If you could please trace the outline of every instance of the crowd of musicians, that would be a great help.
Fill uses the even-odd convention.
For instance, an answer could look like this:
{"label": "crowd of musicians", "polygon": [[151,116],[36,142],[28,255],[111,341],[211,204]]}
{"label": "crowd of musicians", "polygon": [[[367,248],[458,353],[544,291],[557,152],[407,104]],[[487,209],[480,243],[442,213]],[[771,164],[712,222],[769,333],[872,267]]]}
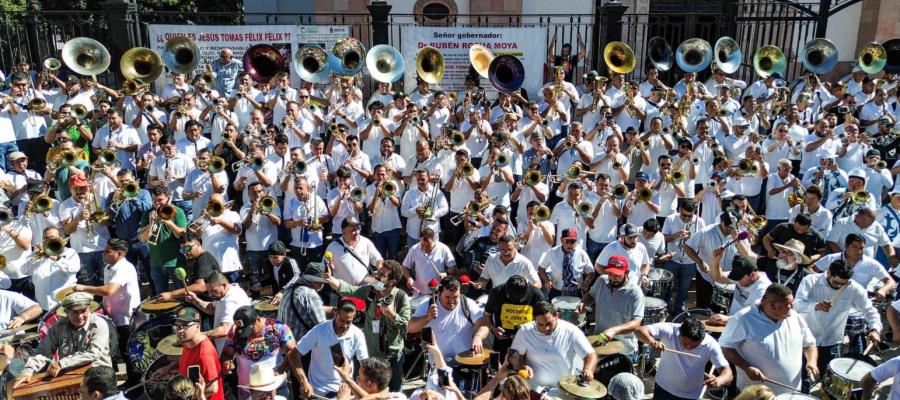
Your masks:
{"label": "crowd of musicians", "polygon": [[[589,389],[599,378],[613,398],[696,399],[708,391],[731,387],[728,397],[763,383],[773,393],[807,392],[827,374],[830,361],[849,353],[866,354],[900,341],[900,302],[893,302],[900,241],[899,64],[874,72],[862,61],[844,79],[828,81],[809,71],[793,82],[763,67],[757,82],[740,82],[718,67],[704,83],[706,71],[678,72],[678,81],[661,81],[662,65],[652,62],[642,71],[588,72],[576,87],[573,68],[584,55],[566,45],[561,55],[549,54],[549,80],[535,93],[499,85],[496,97],[483,87],[497,78],[474,64],[461,91],[445,91],[430,70],[419,70],[414,89],[386,80],[366,97],[356,71],[293,85],[286,70],[263,76],[226,49],[192,76],[169,64],[164,86],[107,87],[70,65],[22,61],[8,73],[0,101],[0,327],[9,331],[40,320],[42,340],[11,379],[13,388],[30,384],[41,371],[51,376],[90,364],[82,386],[82,398],[138,397],[115,387],[117,359],[126,364],[127,385],[164,380],[167,398],[402,398],[403,379],[420,375],[426,382],[411,398],[520,399],[571,378]],[[149,374],[131,337],[140,327],[143,304],[176,300],[183,306],[165,317],[180,343],[182,354]],[[601,379],[613,356],[599,350],[612,345],[630,369],[659,358],[651,388],[627,373]],[[878,384],[900,372],[900,359],[890,359],[868,372],[858,385],[868,397]],[[11,347],[0,344],[0,367],[14,358]],[[474,358],[485,366],[483,372],[462,361]],[[278,310],[263,313],[260,301]]]}

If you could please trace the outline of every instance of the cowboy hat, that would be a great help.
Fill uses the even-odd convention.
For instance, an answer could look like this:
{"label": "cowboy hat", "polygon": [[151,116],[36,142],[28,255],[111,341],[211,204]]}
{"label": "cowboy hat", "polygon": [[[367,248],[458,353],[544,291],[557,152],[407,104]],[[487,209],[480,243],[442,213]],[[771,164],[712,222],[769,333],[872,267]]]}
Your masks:
{"label": "cowboy hat", "polygon": [[249,385],[239,385],[239,388],[254,391],[273,391],[283,384],[286,378],[286,374],[282,374],[276,375],[272,367],[261,363],[256,363],[251,367],[249,377]]}
{"label": "cowboy hat", "polygon": [[805,247],[803,243],[796,239],[792,239],[788,241],[783,245],[775,243],[772,244],[780,250],[785,251],[790,251],[794,253],[798,258],[801,264],[805,265],[810,263],[810,259],[804,255]]}

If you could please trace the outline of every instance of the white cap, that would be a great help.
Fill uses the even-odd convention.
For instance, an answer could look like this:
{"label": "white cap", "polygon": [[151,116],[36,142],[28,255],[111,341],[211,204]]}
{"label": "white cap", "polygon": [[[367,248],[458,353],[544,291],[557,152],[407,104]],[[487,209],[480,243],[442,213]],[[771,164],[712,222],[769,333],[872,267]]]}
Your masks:
{"label": "white cap", "polygon": [[848,174],[848,177],[855,177],[860,178],[864,180],[868,177],[867,176],[864,170],[859,168],[851,170]]}

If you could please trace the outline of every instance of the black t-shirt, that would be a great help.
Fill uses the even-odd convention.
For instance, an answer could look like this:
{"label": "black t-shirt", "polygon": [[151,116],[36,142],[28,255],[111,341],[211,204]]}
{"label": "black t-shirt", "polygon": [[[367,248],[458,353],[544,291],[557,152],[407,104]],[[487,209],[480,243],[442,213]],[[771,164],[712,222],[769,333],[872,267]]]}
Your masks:
{"label": "black t-shirt", "polygon": [[[572,82],[572,75],[574,69],[578,62],[578,58],[577,54],[573,54],[566,58],[560,55],[554,56],[553,67],[562,66],[565,74],[564,79],[565,81]],[[552,78],[553,71],[550,70]]]}
{"label": "black t-shirt", "polygon": [[811,257],[816,254],[819,254],[819,250],[826,247],[826,243],[820,234],[812,228],[805,234],[797,234],[792,222],[786,222],[778,225],[768,234],[772,235],[773,243],[783,244],[792,239],[797,239],[805,245],[804,253],[807,257]]}
{"label": "black t-shirt", "polygon": [[[200,279],[206,279],[211,272],[220,272],[221,268],[219,262],[207,251],[205,251],[196,258],[187,260],[185,271],[187,274],[186,283],[190,285]],[[211,300],[205,292],[205,290],[197,295],[206,302]]]}
{"label": "black t-shirt", "polygon": [[508,298],[504,289],[506,285],[501,285],[490,290],[484,311],[491,314],[494,325],[504,329],[507,335],[514,335],[518,327],[533,320],[533,310],[538,302],[544,300],[543,293],[533,286],[527,285],[528,291],[523,301],[514,301]]}

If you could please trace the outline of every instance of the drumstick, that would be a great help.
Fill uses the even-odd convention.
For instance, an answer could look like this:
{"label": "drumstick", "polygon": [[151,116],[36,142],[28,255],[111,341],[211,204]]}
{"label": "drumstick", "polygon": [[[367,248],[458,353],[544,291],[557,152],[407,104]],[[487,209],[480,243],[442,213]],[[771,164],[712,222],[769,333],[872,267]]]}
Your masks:
{"label": "drumstick", "polygon": [[669,352],[671,352],[680,355],[692,357],[700,359],[702,357],[699,355],[689,353],[675,350],[667,348],[664,348],[664,351]]}
{"label": "drumstick", "polygon": [[801,391],[789,385],[773,380],[769,378],[764,378],[763,381],[766,382],[788,389],[792,391],[800,393]]}
{"label": "drumstick", "polygon": [[[706,384],[704,384],[702,388],[701,392],[698,398],[698,399],[702,399],[705,394],[706,390],[708,389],[708,385]],[[714,372],[714,365],[711,365],[708,373],[711,374]]]}
{"label": "drumstick", "polygon": [[842,286],[833,296],[829,301],[829,303],[834,303],[834,302],[844,291],[849,285],[844,285],[846,286]]}
{"label": "drumstick", "polygon": [[123,390],[123,393],[128,393],[134,390],[142,387],[151,381],[143,381],[143,382]]}

